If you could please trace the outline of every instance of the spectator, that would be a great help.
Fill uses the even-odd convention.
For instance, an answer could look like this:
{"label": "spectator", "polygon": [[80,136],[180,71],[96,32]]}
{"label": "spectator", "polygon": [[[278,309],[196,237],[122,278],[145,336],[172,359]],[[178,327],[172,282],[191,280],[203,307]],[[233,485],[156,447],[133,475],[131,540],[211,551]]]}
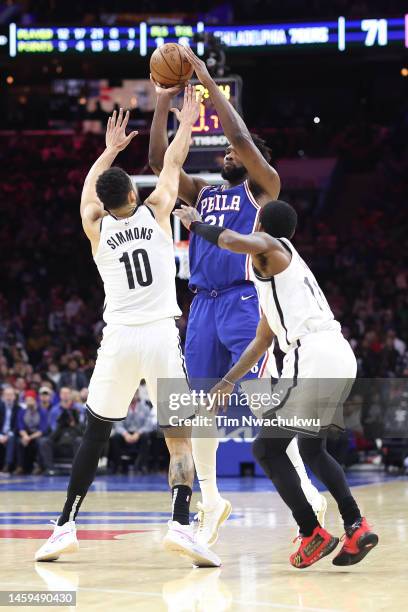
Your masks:
{"label": "spectator", "polygon": [[61,386],[60,385],[61,374],[59,370],[58,364],[54,362],[51,362],[48,367],[48,369],[46,375],[49,380],[57,387]]}
{"label": "spectator", "polygon": [[79,413],[75,410],[65,410],[58,416],[56,429],[50,435],[39,440],[39,466],[35,471],[36,474],[41,474],[45,469],[45,475],[50,476],[56,475],[54,464],[55,459],[66,460],[72,460],[81,442],[83,430],[79,422]]}
{"label": "spectator", "polygon": [[84,387],[87,387],[88,382],[84,373],[78,369],[79,367],[78,362],[75,358],[71,358],[68,363],[68,370],[64,371],[61,376],[60,383],[60,387],[69,387],[78,391]]}
{"label": "spectator", "polygon": [[50,428],[50,419],[52,408],[52,403],[53,391],[47,386],[41,386],[39,390],[39,406],[46,412],[47,418],[47,428]]}
{"label": "spectator", "polygon": [[49,418],[48,420],[51,431],[54,431],[56,428],[58,419],[62,412],[70,410],[76,410],[78,413],[78,420],[80,420],[81,412],[81,406],[73,401],[73,397],[72,390],[68,387],[61,387],[59,394],[59,402],[53,406],[49,414]]}
{"label": "spectator", "polygon": [[15,460],[15,436],[17,428],[17,418],[20,407],[17,401],[16,393],[13,387],[9,386],[4,389],[0,403],[0,469],[5,473],[10,473],[13,467]]}
{"label": "spectator", "polygon": [[68,301],[65,306],[65,315],[68,321],[70,321],[74,318],[80,313],[84,306],[83,302],[77,294],[73,294]]}
{"label": "spectator", "polygon": [[21,408],[18,413],[17,422],[18,433],[17,452],[17,467],[14,473],[17,475],[31,472],[35,461],[37,457],[38,445],[38,439],[46,432],[47,426],[47,415],[44,409],[37,406],[35,390],[27,390],[25,394],[26,409]]}
{"label": "spectator", "polygon": [[78,396],[78,402],[80,413],[80,420],[81,424],[84,424],[86,420],[87,408],[87,402],[88,394],[89,392],[88,387],[84,387],[79,391]]}
{"label": "spectator", "polygon": [[149,434],[155,429],[156,423],[152,417],[151,410],[148,402],[141,400],[138,391],[131,403],[126,419],[114,424],[114,432],[110,440],[110,455],[112,467],[112,473],[117,473],[120,467],[122,455],[127,455],[132,457],[136,456],[135,469],[138,472],[145,473],[148,471],[149,449]]}

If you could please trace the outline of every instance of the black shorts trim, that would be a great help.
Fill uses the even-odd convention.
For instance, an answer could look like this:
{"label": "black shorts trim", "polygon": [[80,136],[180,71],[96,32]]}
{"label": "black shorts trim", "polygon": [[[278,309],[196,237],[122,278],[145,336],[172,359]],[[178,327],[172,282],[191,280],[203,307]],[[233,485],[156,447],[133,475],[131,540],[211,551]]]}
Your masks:
{"label": "black shorts trim", "polygon": [[103,417],[97,414],[92,410],[88,404],[86,404],[86,407],[90,414],[94,417],[102,421],[107,422],[119,422],[125,420],[126,416],[125,417],[117,418],[109,418]]}
{"label": "black shorts trim", "polygon": [[141,205],[145,206],[150,213],[154,220],[155,219],[156,219],[155,215],[151,207],[145,202]]}
{"label": "black shorts trim", "polygon": [[291,384],[288,389],[283,400],[282,401],[279,406],[268,411],[262,417],[269,417],[277,413],[282,409],[287,402],[293,389],[297,386],[298,382],[299,355],[299,349],[301,345],[300,340],[297,340],[297,345],[295,350],[294,373]]}
{"label": "black shorts trim", "polygon": [[191,392],[191,387],[186,367],[185,362],[185,358],[182,350],[180,334],[180,333],[177,327],[178,333],[178,346],[182,367],[188,387]]}
{"label": "black shorts trim", "polygon": [[275,279],[272,276],[271,283],[272,291],[276,309],[277,309],[280,320],[282,326],[285,331],[285,337],[287,345],[290,346],[291,342],[290,344],[288,337],[288,332],[287,328],[285,324],[283,312],[280,304],[278,299]]}

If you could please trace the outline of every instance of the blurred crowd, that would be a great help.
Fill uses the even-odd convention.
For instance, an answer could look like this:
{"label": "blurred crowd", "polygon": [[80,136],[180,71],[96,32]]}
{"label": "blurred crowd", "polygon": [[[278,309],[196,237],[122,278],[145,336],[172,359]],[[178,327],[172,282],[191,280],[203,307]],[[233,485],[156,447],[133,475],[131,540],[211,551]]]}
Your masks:
{"label": "blurred crowd", "polygon": [[[102,313],[103,291],[79,219],[79,198],[85,174],[103,147],[103,138],[95,135],[24,136],[16,133],[1,136],[0,199],[3,203],[0,239],[2,245],[0,299],[0,383],[3,395],[0,407],[0,444],[5,468],[26,471],[36,465],[38,470],[51,470],[55,445],[64,446],[65,435],[69,435],[72,453],[83,430],[87,389],[103,327]],[[406,196],[408,185],[407,120],[396,125],[372,127],[370,139],[361,126],[351,126],[337,135],[329,144],[339,160],[337,171],[341,175],[324,208],[318,207],[318,194],[282,193],[299,210],[300,222],[295,244],[314,271],[357,356],[359,377],[408,377],[408,282]],[[124,453],[123,445],[137,444],[141,456],[148,457],[155,424],[150,408],[146,409],[147,398],[134,400],[147,423],[131,424],[129,431],[115,430],[116,437],[107,453],[113,470]],[[136,139],[120,162],[129,171],[140,171],[146,157],[146,143]],[[186,281],[177,279],[178,300],[183,311],[179,326],[184,340],[191,297]],[[153,469],[149,458],[142,461],[143,469]]]}
{"label": "blurred crowd", "polygon": [[[81,441],[86,423],[87,377],[83,372],[71,370],[68,375],[70,386],[64,386],[64,376],[54,372],[48,373],[41,380],[41,386],[36,390],[36,384],[27,385],[27,380],[23,377],[19,377],[14,384],[3,385],[0,403],[0,468],[3,474],[11,473],[18,475],[31,473],[52,476],[69,467]],[[145,474],[165,469],[168,459],[164,440],[157,435],[157,415],[148,398],[143,382],[131,403],[126,420],[114,424],[109,442],[103,452],[100,465],[114,474],[120,471],[125,474],[131,464],[136,474]]]}

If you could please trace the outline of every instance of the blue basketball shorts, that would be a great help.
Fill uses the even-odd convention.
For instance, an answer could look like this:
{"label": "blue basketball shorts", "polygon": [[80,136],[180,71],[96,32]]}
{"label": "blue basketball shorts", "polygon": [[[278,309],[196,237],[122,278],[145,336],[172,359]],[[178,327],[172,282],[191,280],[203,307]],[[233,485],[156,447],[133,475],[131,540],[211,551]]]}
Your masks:
{"label": "blue basketball shorts", "polygon": [[[255,337],[257,328],[260,318],[260,311],[257,293],[252,283],[244,283],[219,291],[199,291],[192,301],[189,316],[185,348],[185,358],[188,376],[193,387],[197,388],[194,380],[205,379],[218,379],[224,376],[227,372],[239,359],[241,355]],[[269,356],[267,352],[242,380],[251,379],[263,377]],[[198,387],[203,387],[201,382]]]}

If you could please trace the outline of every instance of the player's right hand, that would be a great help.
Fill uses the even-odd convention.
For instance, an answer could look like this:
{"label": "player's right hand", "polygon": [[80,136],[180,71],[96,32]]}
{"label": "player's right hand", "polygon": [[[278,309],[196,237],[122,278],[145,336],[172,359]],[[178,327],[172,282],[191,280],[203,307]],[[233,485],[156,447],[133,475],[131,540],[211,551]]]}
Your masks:
{"label": "player's right hand", "polygon": [[208,394],[211,398],[215,398],[214,406],[212,410],[213,414],[217,414],[222,407],[224,413],[227,411],[230,399],[234,389],[234,385],[232,383],[228,383],[225,379],[221,379],[217,384],[212,387]]}
{"label": "player's right hand", "polygon": [[158,96],[163,97],[168,96],[166,97],[171,98],[179,94],[183,90],[187,83],[183,83],[170,87],[165,87],[156,82],[150,73],[150,80],[155,88],[155,92]]}
{"label": "player's right hand", "polygon": [[171,108],[170,110],[175,113],[177,118],[179,122],[184,122],[188,123],[193,126],[199,118],[200,112],[200,107],[202,100],[202,92],[196,90],[195,86],[190,85],[185,86],[184,95],[184,99],[183,106],[181,110]]}
{"label": "player's right hand", "polygon": [[108,118],[106,134],[105,141],[106,139],[106,148],[119,152],[125,148],[138,133],[137,131],[133,131],[128,135],[126,135],[126,129],[130,114],[128,110],[123,117],[123,108],[120,108],[118,116],[115,109],[112,116]]}

